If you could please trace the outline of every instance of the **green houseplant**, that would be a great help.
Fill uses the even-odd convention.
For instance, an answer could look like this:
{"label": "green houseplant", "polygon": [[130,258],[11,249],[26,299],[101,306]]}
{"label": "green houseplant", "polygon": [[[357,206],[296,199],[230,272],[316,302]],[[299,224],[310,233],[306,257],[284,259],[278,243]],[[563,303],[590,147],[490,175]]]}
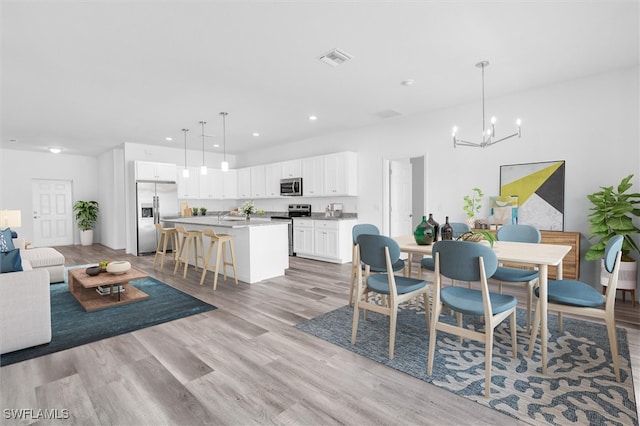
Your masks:
{"label": "green houseplant", "polygon": [[467,217],[467,222],[471,228],[475,228],[475,221],[476,213],[477,215],[482,207],[481,201],[484,195],[483,191],[477,187],[473,187],[471,195],[465,195],[463,199],[465,204],[464,203],[463,209]]}
{"label": "green houseplant", "polygon": [[590,239],[599,238],[597,242],[591,246],[585,255],[585,260],[596,260],[603,257],[607,242],[615,235],[622,235],[624,239],[622,251],[624,261],[633,261],[629,254],[632,250],[640,254],[640,249],[630,236],[640,233],[640,229],[633,223],[633,216],[640,217],[640,193],[627,193],[632,185],[631,180],[634,175],[629,175],[621,181],[616,189],[612,186],[599,188],[601,190],[586,196],[593,205],[590,209],[591,213],[587,216],[590,223],[589,231],[591,234]]}
{"label": "green houseplant", "polygon": [[91,245],[93,241],[93,230],[97,224],[99,209],[97,201],[77,201],[73,207],[77,224],[80,230],[81,245]]}

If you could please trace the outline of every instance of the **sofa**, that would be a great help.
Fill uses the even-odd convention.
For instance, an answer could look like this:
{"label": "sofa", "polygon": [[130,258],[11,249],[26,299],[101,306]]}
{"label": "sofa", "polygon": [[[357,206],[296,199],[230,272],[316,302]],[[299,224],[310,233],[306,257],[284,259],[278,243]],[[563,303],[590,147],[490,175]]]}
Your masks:
{"label": "sofa", "polygon": [[[43,344],[50,343],[52,334],[51,325],[50,277],[48,268],[32,268],[28,259],[22,258],[22,265],[23,271],[0,273],[0,354],[6,353]],[[21,253],[26,251],[20,249]]]}
{"label": "sofa", "polygon": [[49,274],[50,283],[64,282],[64,269],[65,259],[63,255],[53,248],[47,247],[40,247],[29,249],[25,248],[26,243],[24,239],[18,238],[13,238],[12,240],[14,247],[20,249],[22,259],[27,259],[34,270],[41,269],[48,270]]}

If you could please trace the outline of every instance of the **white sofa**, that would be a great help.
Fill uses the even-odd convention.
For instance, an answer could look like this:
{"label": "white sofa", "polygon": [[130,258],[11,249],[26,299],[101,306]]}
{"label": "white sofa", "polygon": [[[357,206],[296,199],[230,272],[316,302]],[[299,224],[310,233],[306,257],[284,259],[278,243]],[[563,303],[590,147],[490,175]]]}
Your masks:
{"label": "white sofa", "polygon": [[50,283],[64,282],[64,269],[65,259],[63,255],[53,248],[45,247],[41,247],[29,249],[25,249],[25,240],[18,238],[11,239],[15,247],[21,250],[21,258],[28,260],[34,270],[41,269],[48,270],[49,274]]}
{"label": "white sofa", "polygon": [[51,326],[50,281],[49,271],[45,268],[33,269],[27,259],[22,258],[23,272],[0,273],[0,353],[6,353],[38,345],[49,343],[52,335]]}

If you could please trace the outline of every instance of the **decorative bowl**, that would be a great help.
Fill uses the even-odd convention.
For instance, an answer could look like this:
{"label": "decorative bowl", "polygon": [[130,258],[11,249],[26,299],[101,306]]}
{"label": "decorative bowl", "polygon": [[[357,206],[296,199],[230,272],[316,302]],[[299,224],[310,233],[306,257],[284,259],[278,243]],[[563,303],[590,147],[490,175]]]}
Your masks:
{"label": "decorative bowl", "polygon": [[127,271],[131,269],[131,266],[130,262],[126,261],[116,261],[109,263],[107,266],[107,272],[118,275],[118,274],[122,274],[127,272]]}
{"label": "decorative bowl", "polygon": [[96,276],[100,274],[103,270],[100,266],[93,266],[92,267],[88,267],[85,271],[87,275],[92,276]]}

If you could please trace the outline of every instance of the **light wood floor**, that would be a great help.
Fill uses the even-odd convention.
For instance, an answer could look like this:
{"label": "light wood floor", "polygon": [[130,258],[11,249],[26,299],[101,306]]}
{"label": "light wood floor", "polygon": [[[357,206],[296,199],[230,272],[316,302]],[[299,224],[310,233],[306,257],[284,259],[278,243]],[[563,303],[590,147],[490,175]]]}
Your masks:
{"label": "light wood floor", "polygon": [[[350,264],[337,265],[292,257],[286,276],[252,285],[218,281],[218,291],[212,292],[212,272],[208,275],[204,287],[199,285],[200,273],[190,269],[186,280],[172,274],[173,265],[170,261],[162,272],[152,266],[153,256],[135,257],[98,245],[57,247],[65,256],[67,265],[85,264],[105,260],[126,260],[160,280],[216,306],[216,310],[5,367],[0,368],[1,424],[27,424],[36,422],[7,419],[5,409],[47,409],[68,410],[70,419],[38,422],[38,424],[180,425],[321,424],[376,425],[380,424],[491,425],[522,424],[507,416],[296,330],[293,325],[344,305],[348,299]],[[619,325],[628,328],[637,402],[640,364],[640,304],[633,308],[628,302],[617,306]],[[507,290],[523,299],[524,291],[509,286]]]}

